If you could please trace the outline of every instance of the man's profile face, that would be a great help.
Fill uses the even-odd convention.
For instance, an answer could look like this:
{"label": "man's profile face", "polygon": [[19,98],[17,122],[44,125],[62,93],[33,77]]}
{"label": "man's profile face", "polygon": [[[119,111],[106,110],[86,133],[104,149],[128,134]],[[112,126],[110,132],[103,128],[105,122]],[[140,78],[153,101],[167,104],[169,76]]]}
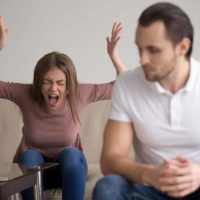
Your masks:
{"label": "man's profile face", "polygon": [[135,42],[138,47],[140,59],[140,63],[144,71],[145,76],[147,80],[152,81],[160,81],[165,80],[171,76],[173,76],[174,71],[175,71],[179,56],[179,50],[170,40],[166,35],[166,30],[163,22],[161,21],[157,21],[146,27],[142,26],[138,26],[136,32],[136,38]]}

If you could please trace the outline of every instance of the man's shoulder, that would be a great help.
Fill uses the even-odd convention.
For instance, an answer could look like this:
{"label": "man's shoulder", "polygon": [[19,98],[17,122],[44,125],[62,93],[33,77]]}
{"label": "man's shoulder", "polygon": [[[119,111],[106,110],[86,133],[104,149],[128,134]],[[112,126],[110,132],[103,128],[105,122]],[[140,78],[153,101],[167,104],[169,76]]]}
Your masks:
{"label": "man's shoulder", "polygon": [[130,80],[140,79],[144,77],[144,75],[141,67],[137,67],[133,69],[132,69],[120,74],[118,78],[119,79],[123,80],[127,80],[132,79]]}
{"label": "man's shoulder", "polygon": [[193,58],[191,58],[191,66],[193,67],[197,67],[199,70],[200,72],[200,61]]}
{"label": "man's shoulder", "polygon": [[192,76],[194,80],[194,78],[197,80],[199,80],[200,76],[200,61],[197,60],[193,58],[190,59],[191,73],[191,78]]}
{"label": "man's shoulder", "polygon": [[145,89],[147,85],[147,82],[144,75],[143,71],[141,67],[138,67],[123,73],[119,75],[115,83],[115,88],[119,88],[116,90],[128,91],[128,92],[134,90],[135,92],[133,93],[136,93],[136,91],[140,91]]}

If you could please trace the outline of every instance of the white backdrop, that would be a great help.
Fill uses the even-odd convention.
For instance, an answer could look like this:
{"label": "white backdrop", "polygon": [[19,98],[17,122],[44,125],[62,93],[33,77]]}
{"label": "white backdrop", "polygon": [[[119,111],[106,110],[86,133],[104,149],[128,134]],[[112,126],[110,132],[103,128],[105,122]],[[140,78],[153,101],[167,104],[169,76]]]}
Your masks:
{"label": "white backdrop", "polygon": [[[123,23],[123,30],[119,49],[121,56],[129,69],[138,66],[138,55],[136,47],[134,43],[134,35],[138,17],[144,8],[157,1],[153,0],[0,0],[0,11],[9,30],[9,38],[5,49],[0,54],[0,80],[16,82],[32,82],[33,70],[38,59],[45,54],[56,50],[68,54],[72,59],[76,65],[78,77],[80,82],[102,82],[111,80],[115,78],[115,71],[107,54],[106,49],[106,36],[110,34],[113,22],[117,21]],[[177,4],[185,10],[191,19],[195,29],[194,47],[193,56],[198,60],[200,56],[200,11],[199,13],[200,4],[200,0],[170,0]]]}

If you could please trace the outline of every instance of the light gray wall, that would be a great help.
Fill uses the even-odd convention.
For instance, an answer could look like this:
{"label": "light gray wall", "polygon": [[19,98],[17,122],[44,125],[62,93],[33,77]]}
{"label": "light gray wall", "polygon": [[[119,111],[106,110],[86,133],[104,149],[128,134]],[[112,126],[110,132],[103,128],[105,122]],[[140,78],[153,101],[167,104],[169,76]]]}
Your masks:
{"label": "light gray wall", "polygon": [[[138,66],[138,54],[134,42],[134,34],[138,17],[143,9],[149,5],[158,1],[152,0],[0,0],[0,11],[9,30],[9,38],[5,49],[0,54],[0,80],[18,82],[32,82],[33,69],[38,59],[45,54],[52,51],[60,51],[69,55],[75,63],[80,82],[102,82],[111,80],[115,78],[115,71],[107,54],[106,49],[106,36],[110,34],[113,22],[117,21],[123,23],[123,31],[119,49],[121,56],[129,69]],[[193,56],[198,60],[200,56],[200,11],[199,13],[200,4],[200,0],[172,0],[170,1],[176,3],[186,11],[194,24],[195,32],[195,38]]]}

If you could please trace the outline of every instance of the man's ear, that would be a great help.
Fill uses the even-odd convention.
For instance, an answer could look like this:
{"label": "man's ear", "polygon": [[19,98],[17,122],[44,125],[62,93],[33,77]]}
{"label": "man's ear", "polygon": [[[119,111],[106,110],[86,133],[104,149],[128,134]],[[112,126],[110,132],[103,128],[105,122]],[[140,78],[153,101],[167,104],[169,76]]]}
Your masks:
{"label": "man's ear", "polygon": [[179,44],[179,51],[180,55],[185,56],[186,56],[186,55],[190,48],[191,44],[191,40],[189,38],[185,37],[186,38],[183,38]]}

